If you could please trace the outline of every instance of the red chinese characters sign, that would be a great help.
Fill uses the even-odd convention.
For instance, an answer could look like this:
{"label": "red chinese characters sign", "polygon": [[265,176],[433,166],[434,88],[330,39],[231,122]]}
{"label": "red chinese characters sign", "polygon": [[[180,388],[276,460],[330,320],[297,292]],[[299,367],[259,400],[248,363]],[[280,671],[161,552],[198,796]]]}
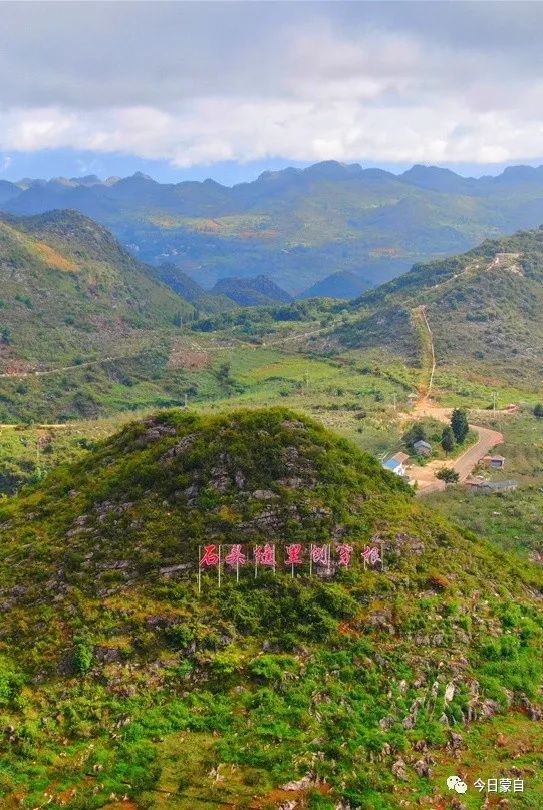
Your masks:
{"label": "red chinese characters sign", "polygon": [[383,543],[366,545],[361,549],[345,542],[340,543],[315,543],[307,544],[297,543],[283,544],[267,543],[253,546],[242,544],[210,544],[199,547],[198,568],[198,583],[201,590],[202,573],[211,569],[216,569],[220,586],[222,572],[234,571],[238,580],[243,569],[253,569],[255,578],[260,569],[271,569],[275,573],[277,569],[290,569],[291,575],[307,574],[329,575],[358,563],[365,569],[383,568]]}

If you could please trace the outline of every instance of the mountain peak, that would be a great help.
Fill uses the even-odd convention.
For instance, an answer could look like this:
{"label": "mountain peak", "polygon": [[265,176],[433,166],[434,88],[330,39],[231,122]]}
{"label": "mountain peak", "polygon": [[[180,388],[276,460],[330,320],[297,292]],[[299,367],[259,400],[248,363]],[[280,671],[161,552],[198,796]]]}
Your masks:
{"label": "mountain peak", "polygon": [[431,165],[415,164],[412,168],[399,175],[399,180],[419,187],[437,191],[450,192],[461,192],[470,181],[469,178],[465,178],[446,168]]}
{"label": "mountain peak", "polygon": [[227,296],[241,306],[259,306],[273,305],[279,303],[288,303],[292,300],[290,295],[267,276],[262,274],[255,277],[241,278],[228,277],[219,280],[213,289],[212,293],[219,293]]}

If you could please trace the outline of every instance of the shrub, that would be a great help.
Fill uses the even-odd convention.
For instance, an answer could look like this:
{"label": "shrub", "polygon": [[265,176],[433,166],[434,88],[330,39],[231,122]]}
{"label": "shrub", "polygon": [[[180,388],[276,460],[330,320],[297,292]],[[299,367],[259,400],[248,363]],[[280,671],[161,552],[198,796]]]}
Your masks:
{"label": "shrub", "polygon": [[86,638],[76,638],[73,657],[74,670],[80,674],[85,674],[90,669],[94,656],[93,649]]}
{"label": "shrub", "polygon": [[455,470],[451,468],[444,467],[437,472],[436,477],[441,480],[445,481],[447,483],[454,483],[458,482],[459,478],[459,474]]}

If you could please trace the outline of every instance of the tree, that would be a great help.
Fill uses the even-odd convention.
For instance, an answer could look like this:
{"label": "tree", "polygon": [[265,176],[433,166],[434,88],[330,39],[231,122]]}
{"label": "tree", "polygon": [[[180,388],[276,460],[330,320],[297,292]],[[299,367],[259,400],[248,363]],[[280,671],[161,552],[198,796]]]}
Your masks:
{"label": "tree", "polygon": [[178,311],[174,316],[173,319],[173,325],[176,327],[181,327],[183,324],[183,318],[181,312]]}
{"label": "tree", "polygon": [[469,425],[466,411],[458,408],[453,411],[451,419],[451,427],[455,438],[458,443],[462,443],[466,438],[469,432]]}
{"label": "tree", "polygon": [[537,404],[536,404],[533,410],[533,414],[538,418],[543,418],[543,404],[539,403]]}
{"label": "tree", "polygon": [[441,443],[444,450],[447,453],[451,452],[454,448],[456,443],[454,433],[451,427],[446,426],[443,431]]}
{"label": "tree", "polygon": [[405,434],[403,438],[406,444],[413,446],[416,442],[420,440],[427,441],[428,437],[427,432],[425,427],[422,423],[418,422],[413,424]]}
{"label": "tree", "polygon": [[454,483],[458,482],[459,478],[459,473],[452,468],[446,468],[444,467],[437,472],[436,476],[438,479],[443,480],[448,483]]}

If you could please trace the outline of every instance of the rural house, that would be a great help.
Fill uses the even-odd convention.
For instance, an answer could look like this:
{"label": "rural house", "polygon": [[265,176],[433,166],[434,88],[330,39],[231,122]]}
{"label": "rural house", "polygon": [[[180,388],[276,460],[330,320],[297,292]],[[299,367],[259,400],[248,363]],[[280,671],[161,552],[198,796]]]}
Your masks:
{"label": "rural house", "polygon": [[418,455],[429,456],[432,452],[432,445],[424,440],[420,439],[413,444],[413,448]]}
{"label": "rural house", "polygon": [[405,477],[407,474],[405,464],[409,457],[406,453],[398,452],[390,458],[383,462],[382,466],[386,469],[400,476]]}
{"label": "rural house", "polygon": [[483,457],[483,461],[487,464],[494,469],[503,469],[506,460],[503,456],[499,455],[492,456],[486,455],[488,456]]}
{"label": "rural house", "polygon": [[504,480],[502,481],[488,481],[483,484],[480,488],[483,492],[492,493],[515,491],[518,487],[518,481],[514,480]]}

